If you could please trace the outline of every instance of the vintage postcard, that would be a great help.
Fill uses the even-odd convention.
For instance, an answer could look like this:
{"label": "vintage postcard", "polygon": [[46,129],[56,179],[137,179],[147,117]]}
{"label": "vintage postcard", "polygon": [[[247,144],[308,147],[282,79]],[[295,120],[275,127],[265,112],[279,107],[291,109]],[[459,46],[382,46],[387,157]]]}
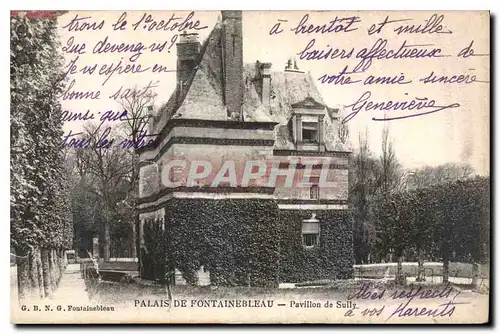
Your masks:
{"label": "vintage postcard", "polygon": [[154,324],[193,323],[424,324],[482,324],[490,322],[490,12],[481,11],[192,11],[12,11],[10,18],[10,165],[11,189],[10,238],[11,318],[12,323],[131,323]]}

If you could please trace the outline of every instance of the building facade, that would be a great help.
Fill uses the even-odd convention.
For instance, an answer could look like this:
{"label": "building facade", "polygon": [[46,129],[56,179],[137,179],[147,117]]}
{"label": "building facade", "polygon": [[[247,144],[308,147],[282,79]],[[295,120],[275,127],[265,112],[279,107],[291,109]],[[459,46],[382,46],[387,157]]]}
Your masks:
{"label": "building facade", "polygon": [[[138,222],[141,277],[155,280],[174,279],[174,272],[181,272],[184,281],[199,285],[202,275],[208,277],[212,284],[228,285],[273,286],[282,282],[295,282],[318,279],[345,279],[353,276],[352,224],[348,209],[348,151],[338,137],[339,109],[327,106],[309,73],[301,71],[290,60],[284,69],[275,71],[271,63],[258,62],[247,65],[243,61],[242,12],[238,11],[222,11],[222,17],[203,43],[199,42],[197,34],[182,34],[177,45],[177,86],[166,105],[150,115],[149,132],[158,135],[155,144],[139,149],[140,161],[139,217]],[[251,160],[258,165],[272,166],[264,172],[269,178],[277,175],[275,184],[256,178],[244,183],[239,175],[235,186],[229,176],[213,187],[213,178],[193,183],[185,175],[205,172],[188,166],[194,161],[208,161],[214,169],[230,166],[236,171],[243,171]],[[296,180],[286,183],[289,170],[295,170],[295,175],[309,175],[307,186],[299,186]],[[327,176],[328,187],[321,186],[322,172]]]}

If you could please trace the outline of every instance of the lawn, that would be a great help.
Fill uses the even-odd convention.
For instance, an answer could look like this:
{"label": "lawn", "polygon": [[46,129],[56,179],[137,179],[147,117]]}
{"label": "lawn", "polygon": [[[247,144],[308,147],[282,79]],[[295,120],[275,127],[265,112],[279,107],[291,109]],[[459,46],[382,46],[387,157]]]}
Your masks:
{"label": "lawn", "polygon": [[[354,265],[354,273],[355,277],[366,278],[383,278],[386,276],[395,276],[397,264],[395,263],[381,263],[377,264]],[[449,265],[449,277],[466,278],[472,278],[472,264],[468,263],[454,263],[452,261]],[[442,276],[443,272],[443,264],[439,262],[426,262],[424,264],[425,276]],[[418,270],[418,264],[415,262],[403,262],[403,275],[410,277],[416,277]],[[489,265],[479,265],[479,278],[489,278]]]}
{"label": "lawn", "polygon": [[[332,284],[321,287],[309,287],[293,289],[266,288],[260,287],[224,287],[198,286],[180,285],[172,287],[172,293],[175,299],[199,299],[201,295],[205,299],[244,299],[248,298],[253,299],[293,299],[294,297],[301,296],[314,300],[326,300],[338,297],[340,299],[345,298],[346,291],[351,291],[362,285],[361,281],[353,280],[340,281],[332,282]],[[97,287],[96,299],[100,302],[105,303],[123,303],[127,304],[136,299],[151,299],[166,298],[166,293],[165,289],[159,286],[140,284],[136,282],[130,283],[100,282]]]}
{"label": "lawn", "polygon": [[[411,289],[408,285],[406,287],[396,286],[393,280],[369,280],[352,279],[348,280],[328,281],[320,281],[298,284],[296,288],[292,289],[253,287],[221,287],[178,285],[171,288],[174,299],[212,299],[218,300],[225,299],[260,299],[291,300],[299,298],[306,298],[310,300],[344,300],[349,293],[357,290],[365,284],[369,284],[371,288],[379,290],[386,289],[390,291],[394,289]],[[101,281],[96,287],[95,299],[102,303],[117,303],[129,304],[137,299],[143,300],[166,299],[167,295],[165,289],[159,286],[136,281],[127,283],[123,282],[107,282]],[[439,289],[444,285],[426,282],[428,283],[416,283]],[[453,289],[471,288],[467,286],[452,284]]]}

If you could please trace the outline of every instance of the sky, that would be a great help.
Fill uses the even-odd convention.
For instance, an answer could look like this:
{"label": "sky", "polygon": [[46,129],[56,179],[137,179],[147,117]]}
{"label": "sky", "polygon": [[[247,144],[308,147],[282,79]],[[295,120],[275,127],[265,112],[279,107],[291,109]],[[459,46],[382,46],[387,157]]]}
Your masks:
{"label": "sky", "polygon": [[[441,13],[425,12],[309,12],[250,12],[243,13],[243,62],[271,62],[273,71],[283,71],[289,58],[295,58],[300,69],[311,74],[326,103],[330,106],[348,106],[353,104],[369,91],[373,102],[411,100],[415,98],[435,100],[435,105],[460,104],[455,108],[451,108],[427,115],[386,122],[372,121],[373,117],[384,117],[384,111],[374,110],[360,112],[348,122],[352,146],[356,149],[358,142],[358,134],[368,132],[370,148],[376,156],[380,153],[382,127],[389,126],[397,157],[404,167],[410,169],[450,162],[466,162],[471,164],[479,174],[489,174],[489,16],[487,12],[445,12]],[[120,89],[155,85],[156,106],[166,102],[175,87],[175,72],[154,73],[150,70],[133,74],[114,74],[104,83],[107,75],[99,75],[99,68],[105,64],[130,63],[128,59],[135,53],[93,53],[94,45],[106,38],[110,43],[142,44],[146,46],[166,44],[162,52],[146,50],[133,62],[144,69],[158,64],[175,71],[176,63],[175,31],[156,30],[148,31],[148,25],[179,16],[179,23],[188,16],[190,12],[127,12],[123,29],[114,30],[112,24],[116,23],[123,12],[69,12],[59,18],[61,43],[68,49],[79,50],[83,54],[65,53],[66,61],[68,65],[78,56],[74,63],[78,73],[68,75],[68,81],[75,80],[74,90],[100,92],[100,100],[62,100],[63,109],[73,112],[89,111],[97,116],[108,110],[119,111],[120,105],[110,97]],[[387,40],[387,49],[398,50],[403,43],[429,49],[440,48],[442,57],[414,59],[374,59],[370,67],[363,72],[350,75],[352,84],[323,83],[318,79],[324,75],[337,75],[346,65],[349,72],[360,62],[354,56],[364,48],[370,49],[379,38]],[[335,49],[354,50],[350,58],[313,60],[301,59],[307,46],[314,38],[314,49],[322,50]],[[425,84],[419,81],[433,72],[437,75],[476,75],[476,83]],[[199,21],[199,27],[208,27],[198,31],[201,42],[206,38],[215,24],[221,12],[195,12],[191,19],[192,23]],[[364,84],[369,75],[376,76],[405,77],[398,82],[410,82],[406,84]],[[402,25],[421,25],[420,32],[398,34],[393,30]],[[385,24],[379,33],[367,34],[370,27],[384,21],[388,14],[390,20],[407,20]],[[329,25],[336,19],[331,32],[305,32],[308,26]],[[456,56],[472,42],[475,55],[465,58]],[[83,28],[82,23],[94,23],[98,28],[103,20],[101,29],[76,31]],[[78,131],[82,122],[70,122],[65,125],[66,130]],[[94,74],[84,74],[78,71],[87,66],[98,65]],[[74,17],[90,17],[79,21],[79,28],[69,24]],[[280,21],[279,34],[270,35],[271,28]],[[350,107],[344,107],[344,115],[351,113]],[[349,25],[351,16],[355,22]],[[85,53],[81,50],[85,42]],[[385,115],[397,113],[389,111]]]}

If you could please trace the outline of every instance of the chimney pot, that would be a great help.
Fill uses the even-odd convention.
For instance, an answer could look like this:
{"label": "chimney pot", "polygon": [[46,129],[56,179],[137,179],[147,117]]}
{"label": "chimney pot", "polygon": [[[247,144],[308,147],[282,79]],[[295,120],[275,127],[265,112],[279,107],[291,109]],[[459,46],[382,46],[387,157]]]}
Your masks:
{"label": "chimney pot", "polygon": [[198,43],[199,41],[199,34],[197,33],[186,33],[186,31],[184,31],[184,33],[180,35],[179,43],[177,44],[186,43]]}
{"label": "chimney pot", "polygon": [[271,75],[271,71],[272,63],[261,63],[260,66],[261,75],[264,76],[269,76]]}
{"label": "chimney pot", "polygon": [[223,10],[222,13],[222,19],[223,21],[227,19],[242,19],[242,11],[240,10]]}

